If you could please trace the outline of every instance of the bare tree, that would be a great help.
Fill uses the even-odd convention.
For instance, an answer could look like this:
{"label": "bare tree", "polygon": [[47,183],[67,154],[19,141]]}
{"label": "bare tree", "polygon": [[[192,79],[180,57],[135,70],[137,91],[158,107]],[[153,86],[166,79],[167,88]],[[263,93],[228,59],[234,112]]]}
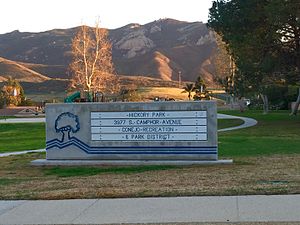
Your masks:
{"label": "bare tree", "polygon": [[85,25],[81,26],[78,32],[72,41],[72,53],[73,57],[72,61],[69,66],[73,76],[72,82],[72,86],[83,91],[92,92],[96,92],[98,91],[104,93],[111,92],[116,87],[114,87],[117,83],[117,77],[114,73],[114,68],[112,60],[112,47],[110,42],[108,39],[108,33],[107,29],[99,28],[99,22],[96,22],[96,26],[92,28]]}

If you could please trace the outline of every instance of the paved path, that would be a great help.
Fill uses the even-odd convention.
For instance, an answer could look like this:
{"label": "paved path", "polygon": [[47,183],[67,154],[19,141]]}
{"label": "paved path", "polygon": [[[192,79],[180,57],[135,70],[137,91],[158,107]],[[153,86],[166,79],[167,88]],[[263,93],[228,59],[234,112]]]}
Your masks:
{"label": "paved path", "polygon": [[98,199],[66,200],[10,201],[0,201],[0,218],[1,224],[101,224],[124,223],[164,223],[187,222],[271,222],[279,221],[292,222],[300,222],[300,195],[281,195],[277,196],[235,196],[201,197],[183,197],[161,198],[142,198],[120,199]]}
{"label": "paved path", "polygon": [[0,124],[3,123],[36,123],[45,122],[45,118],[41,117],[37,117],[39,118],[12,118],[4,119],[0,119]]}
{"label": "paved path", "polygon": [[232,127],[221,129],[218,130],[218,132],[230,131],[233,130],[245,128],[249,127],[254,126],[257,124],[257,121],[254,119],[246,117],[242,117],[229,115],[223,114],[218,114],[218,119],[240,119],[244,121],[244,123],[239,126]]}
{"label": "paved path", "polygon": [[30,153],[39,152],[44,152],[47,150],[43,149],[39,149],[37,150],[28,150],[24,151],[12,152],[4,153],[0,153],[0,157],[4,157],[12,155],[18,155]]}

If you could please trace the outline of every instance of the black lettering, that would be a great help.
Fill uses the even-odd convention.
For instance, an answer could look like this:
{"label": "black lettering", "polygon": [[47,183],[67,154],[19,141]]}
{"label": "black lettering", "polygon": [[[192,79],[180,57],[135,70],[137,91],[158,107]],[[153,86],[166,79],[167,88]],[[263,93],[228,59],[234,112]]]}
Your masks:
{"label": "black lettering", "polygon": [[149,117],[149,113],[147,112],[132,112],[128,114],[128,117],[137,118]]}

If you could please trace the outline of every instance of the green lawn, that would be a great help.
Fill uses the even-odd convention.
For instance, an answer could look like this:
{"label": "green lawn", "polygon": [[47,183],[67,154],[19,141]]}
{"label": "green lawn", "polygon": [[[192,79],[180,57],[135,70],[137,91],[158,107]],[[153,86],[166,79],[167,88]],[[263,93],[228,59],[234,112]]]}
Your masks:
{"label": "green lawn", "polygon": [[300,116],[289,116],[288,111],[279,111],[271,112],[267,115],[263,115],[260,111],[249,111],[242,113],[235,111],[225,111],[221,113],[239,116],[250,117],[258,120],[258,124],[254,127],[233,131],[220,133],[218,138],[219,142],[219,155],[222,157],[247,156],[269,155],[274,154],[283,154],[300,153]]}
{"label": "green lawn", "polygon": [[45,148],[45,123],[17,123],[15,124],[0,124],[0,153],[7,152],[25,150],[29,150],[36,149]]}
{"label": "green lawn", "polygon": [[0,119],[6,119],[13,118],[17,118],[14,116],[0,116]]}
{"label": "green lawn", "polygon": [[238,126],[244,123],[244,121],[239,119],[218,119],[218,129],[222,129],[232,127]]}

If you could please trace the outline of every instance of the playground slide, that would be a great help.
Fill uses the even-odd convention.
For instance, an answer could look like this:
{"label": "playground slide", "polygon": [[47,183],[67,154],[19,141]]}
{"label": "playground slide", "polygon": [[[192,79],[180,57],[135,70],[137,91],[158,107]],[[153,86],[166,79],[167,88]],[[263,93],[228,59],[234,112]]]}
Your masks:
{"label": "playground slide", "polygon": [[66,98],[65,98],[64,102],[67,103],[71,103],[75,101],[75,99],[80,98],[80,92],[76,92],[70,95]]}

